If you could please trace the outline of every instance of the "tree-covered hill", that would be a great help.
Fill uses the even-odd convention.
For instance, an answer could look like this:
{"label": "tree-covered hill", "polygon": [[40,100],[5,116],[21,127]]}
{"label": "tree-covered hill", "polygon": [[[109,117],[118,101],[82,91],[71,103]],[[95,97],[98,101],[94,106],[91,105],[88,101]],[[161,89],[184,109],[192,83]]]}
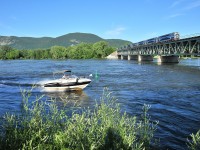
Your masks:
{"label": "tree-covered hill", "polygon": [[8,36],[0,36],[0,46],[7,45],[14,48],[19,49],[40,49],[38,48],[44,49],[49,48],[56,45],[59,46],[67,46],[76,45],[80,43],[95,43],[100,41],[104,41],[108,42],[110,46],[115,47],[120,47],[129,43],[132,43],[129,41],[118,39],[104,39],[94,34],[86,33],[68,33],[70,34],[63,35],[55,38],[49,37],[43,37],[39,38],[31,37],[26,37]]}

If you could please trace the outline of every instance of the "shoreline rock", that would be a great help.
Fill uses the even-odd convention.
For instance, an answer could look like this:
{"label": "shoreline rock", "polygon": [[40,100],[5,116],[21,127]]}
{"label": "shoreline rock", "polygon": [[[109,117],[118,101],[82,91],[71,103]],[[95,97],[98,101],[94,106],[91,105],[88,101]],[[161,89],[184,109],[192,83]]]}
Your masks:
{"label": "shoreline rock", "polygon": [[116,51],[112,53],[105,58],[109,59],[118,59],[117,52],[118,51]]}

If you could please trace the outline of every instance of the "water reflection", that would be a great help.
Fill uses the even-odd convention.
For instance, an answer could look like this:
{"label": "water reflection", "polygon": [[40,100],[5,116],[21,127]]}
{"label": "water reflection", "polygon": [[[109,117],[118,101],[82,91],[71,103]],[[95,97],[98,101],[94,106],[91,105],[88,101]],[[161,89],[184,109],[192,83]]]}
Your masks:
{"label": "water reflection", "polygon": [[48,92],[44,94],[48,97],[48,98],[57,102],[63,105],[67,105],[80,106],[85,105],[83,104],[88,103],[89,98],[90,99],[86,93],[84,91],[80,90],[81,91],[77,91],[61,92]]}

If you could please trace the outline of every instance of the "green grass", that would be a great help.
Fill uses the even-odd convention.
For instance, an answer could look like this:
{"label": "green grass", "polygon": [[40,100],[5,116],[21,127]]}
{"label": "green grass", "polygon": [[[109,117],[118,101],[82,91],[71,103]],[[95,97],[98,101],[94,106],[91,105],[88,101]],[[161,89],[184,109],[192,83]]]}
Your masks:
{"label": "green grass", "polygon": [[195,134],[192,133],[191,135],[191,139],[188,144],[188,148],[191,150],[199,150],[200,148],[200,130]]}
{"label": "green grass", "polygon": [[31,96],[31,91],[24,90],[22,93],[23,98],[22,103],[22,108],[21,113],[15,114],[7,113],[3,118],[3,125],[1,129],[0,142],[0,148],[12,150],[21,149],[31,149],[29,150],[38,149],[54,149],[87,150],[138,150],[151,149],[151,147],[154,143],[154,133],[158,122],[151,122],[148,113],[149,105],[144,105],[140,121],[136,116],[130,116],[122,112],[119,105],[116,100],[109,91],[105,89],[100,100],[100,104],[96,104],[94,109],[86,108],[88,109],[74,109],[71,115],[69,115],[69,108],[66,107],[62,108],[58,108],[55,101],[44,101],[43,96],[36,98],[36,100],[32,102],[28,101]]}

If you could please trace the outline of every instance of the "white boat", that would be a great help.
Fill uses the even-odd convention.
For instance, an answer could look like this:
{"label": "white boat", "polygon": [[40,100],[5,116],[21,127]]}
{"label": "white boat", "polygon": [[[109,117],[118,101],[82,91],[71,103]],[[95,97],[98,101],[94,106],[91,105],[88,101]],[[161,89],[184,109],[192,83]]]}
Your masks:
{"label": "white boat", "polygon": [[[70,70],[62,70],[64,71],[54,72],[53,74],[55,78],[55,74],[63,74],[62,78],[58,79],[51,80],[43,82],[41,84],[44,90],[44,91],[49,92],[59,92],[72,91],[81,90],[85,88],[91,81],[91,79],[84,77],[77,77],[76,75],[72,75]],[[71,74],[66,74],[69,73]]]}

